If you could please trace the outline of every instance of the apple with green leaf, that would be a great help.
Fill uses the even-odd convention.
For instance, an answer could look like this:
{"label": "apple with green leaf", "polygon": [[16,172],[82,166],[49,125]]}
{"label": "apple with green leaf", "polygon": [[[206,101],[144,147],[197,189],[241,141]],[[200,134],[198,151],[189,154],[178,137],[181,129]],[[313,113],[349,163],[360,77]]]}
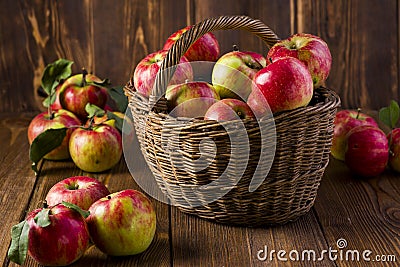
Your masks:
{"label": "apple with green leaf", "polygon": [[60,89],[59,96],[61,106],[77,115],[81,120],[86,120],[88,114],[85,109],[86,104],[89,103],[93,104],[101,108],[104,108],[107,102],[108,96],[108,90],[106,86],[109,83],[108,80],[102,80],[96,76],[92,74],[88,74],[86,70],[83,70],[81,74],[77,74],[70,77],[64,81]]}
{"label": "apple with green leaf", "polygon": [[[71,157],[74,163],[81,169],[88,172],[102,172],[112,168],[119,162],[122,155],[122,137],[120,132],[115,128],[106,124],[95,125],[91,122],[87,127],[81,127],[75,130],[71,135],[69,143],[69,149]],[[105,111],[96,106],[88,103],[86,109],[92,121],[96,114],[104,114]]]}
{"label": "apple with green leaf", "polygon": [[25,261],[27,253],[38,263],[45,266],[65,266],[71,264],[79,259],[85,252],[89,245],[90,239],[89,233],[85,218],[89,214],[78,207],[69,203],[64,202],[53,206],[48,206],[45,202],[44,207],[32,211],[27,215],[26,219],[13,227],[11,232],[12,240],[8,253],[10,260],[18,264],[22,265]]}
{"label": "apple with green leaf", "polygon": [[109,195],[96,201],[89,209],[90,214],[86,219],[89,231],[95,245],[103,252],[109,255],[118,256],[133,255],[141,253],[149,247],[154,237],[156,229],[156,214],[153,206],[150,200],[142,193],[138,191],[130,189],[126,189]]}
{"label": "apple with green leaf", "polygon": [[110,194],[110,193],[106,186],[97,179],[85,176],[73,176],[62,180],[53,185],[48,192],[45,199],[50,206],[55,205],[64,201],[74,204],[78,206],[84,210],[88,210],[91,205],[97,200]]}

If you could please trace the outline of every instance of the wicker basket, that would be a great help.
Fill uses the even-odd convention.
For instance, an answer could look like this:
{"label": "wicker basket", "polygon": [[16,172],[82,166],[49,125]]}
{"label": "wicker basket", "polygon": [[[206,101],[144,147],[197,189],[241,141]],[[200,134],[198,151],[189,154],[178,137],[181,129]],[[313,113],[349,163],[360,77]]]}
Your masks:
{"label": "wicker basket", "polygon": [[[157,75],[155,87],[149,99],[136,92],[133,83],[133,76],[125,87],[134,120],[136,132],[143,155],[161,189],[179,209],[185,212],[222,223],[251,226],[282,224],[295,220],[307,212],[313,205],[322,176],[328,163],[333,130],[333,122],[340,99],[332,90],[325,88],[316,89],[311,103],[306,107],[290,111],[278,113],[260,120],[231,121],[222,123],[188,118],[174,118],[167,114],[165,90],[173,71],[169,71],[167,75]],[[270,29],[261,22],[245,16],[224,16],[214,19],[208,19],[195,25],[188,31],[172,46],[162,64],[161,70],[166,70],[178,63],[181,57],[194,41],[206,33],[215,30],[244,29],[258,36],[270,47],[280,39]],[[249,190],[255,174],[265,174],[256,190]],[[260,161],[260,152],[265,148],[276,151]],[[261,134],[263,129],[276,125],[274,134]],[[210,202],[213,196],[218,190],[225,193],[220,197]],[[196,190],[207,188],[208,184],[213,184],[214,190]],[[244,125],[245,131],[237,131],[238,125]],[[230,142],[233,134],[236,140],[245,140],[242,142]],[[203,140],[212,140],[211,144],[203,144]],[[219,179],[223,174],[225,179]],[[233,158],[233,149],[236,154]],[[208,166],[203,166],[206,161]]]}

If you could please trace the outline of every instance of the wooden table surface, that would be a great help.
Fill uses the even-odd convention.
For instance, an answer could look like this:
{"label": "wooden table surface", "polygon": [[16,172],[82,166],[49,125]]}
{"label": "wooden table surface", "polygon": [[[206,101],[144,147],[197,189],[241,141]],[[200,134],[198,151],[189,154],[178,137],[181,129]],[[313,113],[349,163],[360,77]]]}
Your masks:
{"label": "wooden table surface", "polygon": [[[214,223],[185,214],[175,208],[154,200],[157,214],[157,229],[155,238],[148,250],[139,255],[127,257],[110,257],[102,253],[94,246],[90,247],[84,256],[71,266],[400,266],[400,176],[388,170],[379,177],[363,180],[352,177],[345,165],[337,160],[331,159],[322,181],[315,204],[309,213],[292,223],[281,226],[256,228],[233,227]],[[29,148],[26,132],[30,120],[34,114],[4,114],[0,115],[0,212],[1,216],[0,233],[0,251],[2,266],[16,266],[7,259],[7,251],[10,244],[10,230],[12,226],[25,218],[27,212],[39,207],[47,192],[53,184],[67,177],[77,175],[88,175],[98,179],[107,185],[111,192],[129,188],[139,189],[123,161],[110,171],[100,174],[89,174],[81,171],[71,162],[54,162],[46,161],[41,164],[38,178],[32,172],[28,154]],[[141,175],[149,175],[142,157],[138,155],[138,166],[142,165]],[[24,266],[38,266],[29,256]],[[295,257],[297,252],[300,256],[299,261],[292,261],[289,256]],[[350,259],[358,252],[360,256],[360,261]],[[314,262],[312,252],[315,252],[316,259]],[[370,262],[363,259],[363,254]],[[301,260],[302,254],[306,260]]]}

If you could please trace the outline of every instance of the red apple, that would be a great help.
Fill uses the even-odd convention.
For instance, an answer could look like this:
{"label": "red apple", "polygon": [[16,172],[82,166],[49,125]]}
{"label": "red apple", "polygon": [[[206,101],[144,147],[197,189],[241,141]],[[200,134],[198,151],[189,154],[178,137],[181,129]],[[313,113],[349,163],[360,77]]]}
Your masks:
{"label": "red apple", "polygon": [[122,138],[120,132],[110,125],[101,124],[88,128],[78,128],[72,133],[69,144],[69,148],[72,160],[80,169],[89,172],[101,172],[110,169],[118,163],[122,154]]}
{"label": "red apple", "polygon": [[[184,56],[190,61],[215,61],[219,58],[220,50],[219,44],[214,34],[210,33],[206,33],[191,45],[187,51]],[[167,40],[163,47],[163,50],[169,50],[176,41],[181,37],[183,33],[190,29],[193,26],[188,26],[181,29],[172,34]]]}
{"label": "red apple", "polygon": [[74,204],[78,206],[84,210],[88,210],[91,205],[97,200],[110,194],[110,193],[106,186],[99,181],[97,179],[85,176],[73,176],[65,179],[55,184],[48,192],[46,198],[48,205],[52,206],[62,202],[63,201],[68,202]]}
{"label": "red apple", "polygon": [[246,100],[251,92],[252,85],[252,81],[257,72],[266,66],[266,59],[258,53],[245,51],[233,51],[223,55],[223,56],[219,58],[214,67],[212,73],[212,84],[217,91],[221,98],[234,98]]}
{"label": "red apple", "polygon": [[334,124],[334,132],[332,142],[331,153],[334,158],[344,161],[345,157],[345,152],[347,141],[346,136],[349,131],[353,128],[357,126],[364,125],[370,125],[378,128],[378,125],[375,120],[371,117],[365,114],[360,112],[360,110],[357,111],[353,110],[342,110],[337,112],[335,117]]}
{"label": "red apple", "polygon": [[175,117],[187,117],[192,118],[203,117],[210,106],[212,105],[220,99],[218,94],[212,85],[206,82],[187,82],[182,84],[172,85],[167,88],[165,97],[166,97],[169,110],[171,115]]}
{"label": "red apple", "polygon": [[83,73],[72,76],[65,81],[62,85],[60,89],[60,102],[62,107],[72,112],[78,116],[81,120],[85,121],[88,115],[85,109],[86,104],[89,103],[93,104],[101,108],[105,107],[108,97],[108,93],[106,88],[99,85],[104,82],[96,76],[91,74],[88,74],[84,71]]}
{"label": "red apple", "polygon": [[88,247],[90,239],[87,225],[85,219],[80,213],[61,204],[59,204],[48,208],[48,216],[50,223],[47,227],[40,226],[35,218],[41,212],[47,209],[36,209],[28,214],[26,221],[29,225],[28,244],[28,254],[41,265],[50,266],[66,266],[78,260],[84,253]]}
{"label": "red apple", "polygon": [[304,64],[297,59],[290,57],[279,59],[271,63],[261,70],[254,76],[252,92],[250,94],[247,103],[256,115],[257,116],[261,115],[267,108],[265,102],[267,102],[272,113],[283,111],[292,110],[301,107],[307,106],[311,100],[313,95],[313,84],[310,73]]}
{"label": "red apple", "polygon": [[50,152],[44,156],[45,159],[54,160],[64,160],[70,157],[68,146],[71,133],[75,130],[74,127],[78,127],[81,123],[79,119],[72,113],[63,109],[52,111],[52,115],[49,115],[47,111],[39,114],[33,118],[28,127],[28,140],[31,145],[36,137],[43,132],[48,129],[55,129],[67,127],[71,128],[67,130],[67,134],[64,139],[61,145],[57,148]]}
{"label": "red apple", "polygon": [[345,156],[345,162],[346,164],[352,172],[363,177],[372,177],[378,175],[384,171],[388,163],[389,153],[388,141],[384,132],[380,129],[376,127],[368,125],[361,125],[350,130],[347,135],[347,146]]}
{"label": "red apple", "polygon": [[207,111],[204,117],[205,120],[209,120],[224,121],[240,119],[248,119],[255,118],[249,106],[244,102],[240,100],[236,99],[231,99],[227,98],[217,102],[210,107]]}
{"label": "red apple", "polygon": [[[134,86],[137,91],[144,96],[148,97],[152,92],[157,73],[158,73],[162,62],[168,52],[167,50],[162,50],[155,52],[148,55],[143,59],[139,62],[134,71]],[[182,57],[179,64],[177,66],[173,76],[170,81],[169,85],[182,83],[186,81],[190,81],[193,80],[193,72],[192,67],[186,58]]]}
{"label": "red apple", "polygon": [[387,136],[388,141],[389,139],[390,146],[389,161],[389,165],[394,171],[399,172],[400,172],[400,128],[394,128]]}
{"label": "red apple", "polygon": [[86,219],[91,237],[94,243],[100,250],[109,255],[119,256],[128,255],[134,255],[145,251],[150,245],[154,237],[156,229],[156,213],[150,200],[142,193],[138,191],[130,189],[126,189],[109,195],[96,201],[89,209],[90,214]]}
{"label": "red apple", "polygon": [[311,34],[301,33],[292,35],[288,38],[277,43],[268,51],[267,58],[273,62],[280,58],[287,57],[287,56],[294,57],[302,61],[307,67],[311,74],[314,86],[314,87],[318,87],[324,84],[330,72],[332,61],[331,54],[327,43],[317,36]]}

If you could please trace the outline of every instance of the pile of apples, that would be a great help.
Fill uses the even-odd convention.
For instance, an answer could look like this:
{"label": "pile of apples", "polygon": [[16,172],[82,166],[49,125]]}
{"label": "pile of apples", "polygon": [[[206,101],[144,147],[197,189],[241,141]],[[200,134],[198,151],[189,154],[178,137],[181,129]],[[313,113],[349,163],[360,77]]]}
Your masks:
{"label": "pile of apples", "polygon": [[390,105],[381,109],[379,113],[379,120],[389,127],[390,131],[387,135],[379,126],[378,122],[370,116],[361,112],[360,109],[356,110],[342,110],[337,112],[334,123],[334,133],[332,142],[331,153],[333,157],[344,162],[355,175],[362,177],[373,177],[382,173],[388,166],[396,172],[400,172],[400,128],[396,128],[400,116],[399,105],[393,100]]}
{"label": "pile of apples", "polygon": [[[43,158],[50,160],[66,160],[72,158],[73,162],[81,169],[88,172],[100,172],[110,169],[119,162],[122,154],[122,138],[121,134],[126,98],[117,88],[108,88],[109,80],[102,80],[93,74],[89,74],[84,70],[79,74],[71,75],[71,66],[74,62],[64,59],[60,59],[46,66],[42,78],[42,87],[48,96],[43,103],[48,110],[39,114],[33,118],[28,127],[28,138],[30,145],[30,156],[35,172],[37,163]],[[113,103],[117,108],[112,109],[109,103]]]}
{"label": "pile of apples", "polygon": [[26,219],[12,228],[12,240],[8,255],[11,260],[19,264],[24,264],[27,254],[40,264],[46,266],[66,266],[78,260],[90,246],[92,241],[103,253],[114,256],[122,256],[139,254],[146,250],[152,242],[156,229],[156,213],[150,200],[141,192],[131,189],[127,189],[114,193],[110,193],[106,186],[96,179],[84,176],[73,176],[65,179],[55,184],[48,192],[43,208],[35,209],[28,214]]}
{"label": "pile of apples", "polygon": [[[268,52],[266,56],[250,51],[239,51],[235,45],[234,50],[221,56],[219,44],[214,34],[207,33],[195,41],[181,58],[169,83],[165,94],[170,115],[177,117],[186,117],[222,121],[238,119],[258,118],[267,114],[290,110],[306,106],[310,103],[313,96],[314,89],[324,84],[330,72],[332,60],[330,51],[326,42],[317,36],[304,33],[298,33],[276,43]],[[135,68],[133,80],[136,91],[146,97],[150,95],[153,89],[156,75],[160,69],[161,63],[172,46],[191,26],[176,31],[169,37],[161,50],[151,53],[141,60]],[[207,62],[214,62],[211,72],[211,78],[208,82],[201,77],[196,76],[199,70],[194,68],[202,68],[201,62],[205,66]]]}

